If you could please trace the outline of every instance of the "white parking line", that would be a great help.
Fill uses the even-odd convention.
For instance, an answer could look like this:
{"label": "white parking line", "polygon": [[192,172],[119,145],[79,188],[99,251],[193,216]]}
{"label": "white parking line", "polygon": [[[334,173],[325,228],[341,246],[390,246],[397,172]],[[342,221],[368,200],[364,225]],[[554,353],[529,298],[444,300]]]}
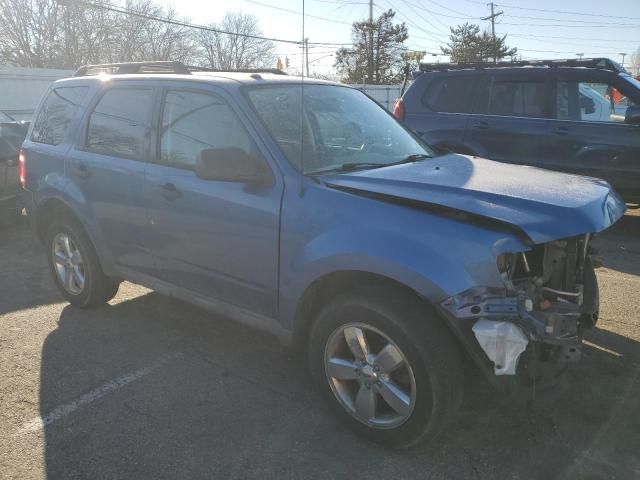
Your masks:
{"label": "white parking line", "polygon": [[125,374],[105,383],[93,390],[84,394],[75,400],[59,406],[42,416],[39,416],[24,424],[17,434],[23,435],[40,431],[44,427],[59,420],[80,408],[93,402],[145,376],[180,355],[179,353],[172,353],[162,356],[150,365]]}

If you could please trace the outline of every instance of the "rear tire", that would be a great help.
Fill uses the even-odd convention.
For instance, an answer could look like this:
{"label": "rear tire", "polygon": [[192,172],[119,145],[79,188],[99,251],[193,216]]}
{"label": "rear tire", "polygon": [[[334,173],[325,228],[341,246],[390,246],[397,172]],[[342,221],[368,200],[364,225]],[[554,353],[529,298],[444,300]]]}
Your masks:
{"label": "rear tire", "polygon": [[110,278],[104,274],[92,243],[83,228],[75,221],[69,218],[62,217],[54,219],[47,232],[46,239],[46,244],[49,266],[57,287],[66,300],[73,305],[82,308],[92,308],[105,304],[117,294],[120,282]]}
{"label": "rear tire", "polygon": [[[413,295],[402,290],[377,288],[345,295],[334,300],[319,313],[311,331],[309,343],[309,363],[312,376],[332,410],[351,429],[366,438],[388,446],[406,448],[435,437],[456,413],[461,403],[464,384],[461,353],[456,342],[433,309]],[[366,354],[359,359],[357,353],[361,351],[362,341],[353,342],[353,337],[364,339]]]}

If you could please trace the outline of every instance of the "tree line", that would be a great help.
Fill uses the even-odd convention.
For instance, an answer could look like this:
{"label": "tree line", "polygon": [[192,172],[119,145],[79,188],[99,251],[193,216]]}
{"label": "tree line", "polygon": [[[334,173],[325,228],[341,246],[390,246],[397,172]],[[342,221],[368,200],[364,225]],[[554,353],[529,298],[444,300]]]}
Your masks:
{"label": "tree line", "polygon": [[[364,83],[373,84],[396,83],[401,79],[405,65],[412,61],[416,62],[416,56],[408,56],[409,49],[403,44],[409,37],[406,23],[394,23],[395,12],[391,9],[384,12],[376,19],[354,22],[352,26],[352,37],[353,47],[339,49],[336,53],[335,67],[345,83]],[[466,23],[450,29],[449,43],[441,47],[442,54],[449,56],[452,62],[490,62],[508,58],[515,58],[518,49],[507,46],[505,37],[494,37],[487,31],[482,32],[478,25]]]}
{"label": "tree line", "polygon": [[[100,0],[88,2],[73,0],[0,0],[0,64],[28,67],[72,69],[85,64],[127,62],[151,60],[177,60],[186,64],[221,69],[232,69],[270,67],[275,65],[275,45],[271,41],[242,35],[261,36],[258,20],[254,15],[239,13],[227,13],[219,24],[209,24],[208,27],[231,33],[225,34],[209,30],[198,30],[185,25],[190,19],[179,16],[174,8],[164,8],[150,0],[127,0],[125,13],[112,8],[113,4]],[[158,21],[159,17],[169,21]]]}

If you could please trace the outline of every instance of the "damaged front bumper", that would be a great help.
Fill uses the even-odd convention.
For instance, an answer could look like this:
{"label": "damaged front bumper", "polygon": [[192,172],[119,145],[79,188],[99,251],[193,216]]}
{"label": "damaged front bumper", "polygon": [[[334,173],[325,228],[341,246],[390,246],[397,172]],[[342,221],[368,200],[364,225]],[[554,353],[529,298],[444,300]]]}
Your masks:
{"label": "damaged front bumper", "polygon": [[[554,384],[570,363],[577,361],[581,354],[583,330],[596,323],[598,314],[598,290],[597,281],[588,254],[589,235],[576,237],[534,246],[531,251],[515,253],[508,271],[503,274],[505,288],[476,287],[449,298],[441,303],[442,310],[462,343],[493,384],[502,388],[511,385],[546,387]],[[518,380],[513,382],[504,377]]]}

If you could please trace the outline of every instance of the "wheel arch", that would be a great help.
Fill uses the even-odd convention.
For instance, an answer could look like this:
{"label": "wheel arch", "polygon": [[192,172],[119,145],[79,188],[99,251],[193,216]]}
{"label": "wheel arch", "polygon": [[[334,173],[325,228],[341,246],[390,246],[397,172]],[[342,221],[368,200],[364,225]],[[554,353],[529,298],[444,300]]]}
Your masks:
{"label": "wheel arch", "polygon": [[101,251],[91,230],[83,219],[82,215],[72,207],[69,203],[58,197],[50,197],[40,203],[36,208],[35,214],[34,229],[38,240],[44,245],[46,241],[46,234],[53,221],[58,218],[67,218],[77,223],[87,236],[98,257],[102,268],[105,269],[105,263],[101,255]]}
{"label": "wheel arch", "polygon": [[431,307],[430,301],[413,288],[393,278],[381,274],[357,270],[344,270],[328,273],[314,280],[304,291],[297,305],[294,318],[292,344],[298,349],[303,349],[305,345],[317,314],[331,299],[348,292],[368,287],[383,287],[391,293],[395,292],[413,296],[419,301]]}

